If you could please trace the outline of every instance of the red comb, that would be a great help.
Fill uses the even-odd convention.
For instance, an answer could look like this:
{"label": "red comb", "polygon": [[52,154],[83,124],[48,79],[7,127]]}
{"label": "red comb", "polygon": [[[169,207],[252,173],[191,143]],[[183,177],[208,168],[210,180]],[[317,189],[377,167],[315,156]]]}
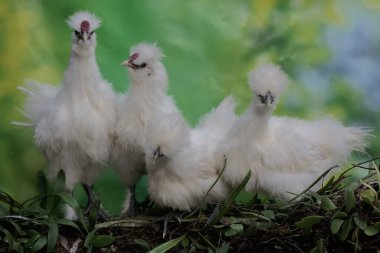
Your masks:
{"label": "red comb", "polygon": [[137,53],[135,53],[131,55],[129,59],[132,60],[134,60],[138,58],[139,56],[139,54]]}
{"label": "red comb", "polygon": [[82,32],[87,32],[88,34],[90,27],[90,25],[88,21],[87,20],[83,20],[85,21],[82,21],[81,26],[81,28],[80,26]]}

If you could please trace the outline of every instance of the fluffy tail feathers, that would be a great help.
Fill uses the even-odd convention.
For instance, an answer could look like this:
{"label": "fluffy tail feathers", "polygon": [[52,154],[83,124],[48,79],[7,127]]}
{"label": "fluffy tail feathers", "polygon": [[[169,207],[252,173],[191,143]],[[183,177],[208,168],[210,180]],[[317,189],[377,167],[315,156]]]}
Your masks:
{"label": "fluffy tail feathers", "polygon": [[[314,132],[320,132],[314,136],[315,140],[314,140],[318,145],[325,153],[326,157],[331,157],[337,162],[346,162],[350,156],[352,152],[359,152],[364,153],[371,135],[371,131],[369,128],[361,127],[357,127],[353,126],[349,127],[344,126],[339,122],[335,120],[327,118],[326,120],[314,121]],[[311,132],[313,129],[310,129]]]}
{"label": "fluffy tail feathers", "polygon": [[223,100],[219,105],[210,112],[201,118],[197,127],[195,128],[199,131],[207,132],[212,136],[216,134],[221,134],[225,133],[231,128],[237,117],[235,113],[235,109],[236,103],[234,98],[231,94]]}
{"label": "fluffy tail feathers", "polygon": [[17,89],[23,92],[27,96],[24,107],[23,112],[28,122],[12,122],[12,124],[22,126],[35,126],[52,103],[53,100],[57,92],[57,88],[48,84],[41,84],[35,81],[29,80],[22,86],[18,86]]}
{"label": "fluffy tail feathers", "polygon": [[372,129],[364,127],[347,127],[347,139],[348,145],[351,149],[353,151],[362,152],[360,153],[365,153],[366,146],[367,148],[369,144],[369,139],[373,136],[372,133]]}

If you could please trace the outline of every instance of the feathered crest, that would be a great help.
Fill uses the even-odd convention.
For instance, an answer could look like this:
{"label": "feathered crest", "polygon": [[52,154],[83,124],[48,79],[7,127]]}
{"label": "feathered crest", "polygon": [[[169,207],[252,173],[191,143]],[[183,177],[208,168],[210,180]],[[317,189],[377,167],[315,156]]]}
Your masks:
{"label": "feathered crest", "polygon": [[67,23],[71,28],[77,31],[81,31],[83,30],[89,32],[91,32],[95,30],[100,26],[101,20],[93,14],[87,11],[78,11],[68,18]]}
{"label": "feathered crest", "polygon": [[130,51],[130,56],[131,56],[135,58],[142,59],[145,61],[153,61],[155,60],[160,61],[164,55],[163,55],[161,50],[157,45],[157,43],[150,43],[142,42],[132,47]]}
{"label": "feathered crest", "polygon": [[259,94],[265,94],[269,89],[273,95],[277,95],[283,91],[286,87],[288,83],[288,79],[286,75],[279,66],[272,64],[268,64],[266,65],[262,65],[248,73],[248,82],[251,89],[254,93]]}

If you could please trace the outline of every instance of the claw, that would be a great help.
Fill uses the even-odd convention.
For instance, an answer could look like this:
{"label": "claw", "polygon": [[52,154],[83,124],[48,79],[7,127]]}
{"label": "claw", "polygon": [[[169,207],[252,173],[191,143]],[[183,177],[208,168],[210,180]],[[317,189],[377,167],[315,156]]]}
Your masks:
{"label": "claw", "polygon": [[171,211],[166,214],[166,215],[159,219],[160,220],[158,221],[163,220],[163,240],[166,237],[168,224],[171,219],[174,218],[181,224],[183,215],[187,212],[184,212],[180,213]]}

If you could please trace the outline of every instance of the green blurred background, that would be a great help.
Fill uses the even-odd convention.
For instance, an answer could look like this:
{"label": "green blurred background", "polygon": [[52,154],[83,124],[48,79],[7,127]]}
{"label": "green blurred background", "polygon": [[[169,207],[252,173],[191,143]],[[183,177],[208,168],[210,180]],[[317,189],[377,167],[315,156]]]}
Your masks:
{"label": "green blurred background", "polygon": [[[97,59],[104,77],[112,83],[115,90],[123,93],[128,87],[127,72],[119,63],[127,59],[130,46],[142,41],[157,42],[166,56],[164,60],[170,79],[169,93],[174,96],[178,106],[192,124],[230,93],[238,98],[238,112],[242,112],[252,97],[246,83],[246,73],[259,64],[273,62],[280,64],[291,78],[291,85],[282,99],[276,114],[294,116],[310,119],[329,115],[350,125],[370,126],[375,128],[375,136],[379,134],[380,116],[380,0],[357,0],[323,1],[301,0],[294,1],[274,0],[200,0],[184,1],[166,0],[160,1],[150,0],[126,1],[122,0],[104,1],[83,1],[1,0],[0,6],[0,187],[20,201],[38,194],[37,171],[46,169],[46,161],[33,142],[33,135],[30,130],[14,127],[9,122],[23,118],[19,110],[23,104],[24,96],[15,89],[27,79],[34,79],[44,82],[59,85],[68,62],[70,50],[70,30],[65,23],[68,16],[79,10],[89,10],[99,16],[104,22],[98,32]],[[110,168],[95,186],[102,197],[105,208],[117,213],[120,209],[126,191]],[[375,137],[367,153],[371,156],[380,155],[380,143]],[[138,196],[141,201],[146,195],[144,179],[138,187]],[[78,196],[83,195],[78,188]]]}

